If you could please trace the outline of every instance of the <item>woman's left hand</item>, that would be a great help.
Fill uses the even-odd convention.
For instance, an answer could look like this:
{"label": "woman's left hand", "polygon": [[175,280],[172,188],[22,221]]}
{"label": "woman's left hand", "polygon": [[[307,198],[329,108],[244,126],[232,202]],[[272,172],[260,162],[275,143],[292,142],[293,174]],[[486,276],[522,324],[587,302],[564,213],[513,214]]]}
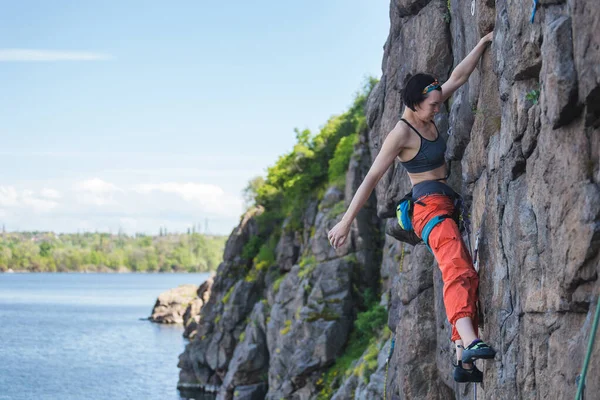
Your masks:
{"label": "woman's left hand", "polygon": [[492,42],[493,38],[493,31],[490,32],[480,39],[481,42],[484,43]]}

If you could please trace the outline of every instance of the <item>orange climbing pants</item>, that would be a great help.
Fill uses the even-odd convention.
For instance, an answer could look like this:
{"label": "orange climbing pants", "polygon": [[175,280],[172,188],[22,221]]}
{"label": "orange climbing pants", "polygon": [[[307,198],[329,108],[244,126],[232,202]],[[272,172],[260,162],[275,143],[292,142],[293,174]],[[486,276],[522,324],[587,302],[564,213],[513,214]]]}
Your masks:
{"label": "orange climbing pants", "polygon": [[[443,298],[447,316],[452,328],[451,341],[461,340],[455,325],[456,320],[466,317],[470,317],[473,323],[473,329],[478,337],[477,305],[479,277],[474,268],[472,260],[460,233],[456,223],[452,218],[446,218],[433,228],[429,236],[429,245],[432,250],[441,271],[444,284],[443,289]],[[444,215],[452,215],[454,208],[453,200],[449,197],[441,194],[430,194],[417,200],[425,205],[414,204],[412,223],[416,234],[420,237],[427,222],[435,216]]]}

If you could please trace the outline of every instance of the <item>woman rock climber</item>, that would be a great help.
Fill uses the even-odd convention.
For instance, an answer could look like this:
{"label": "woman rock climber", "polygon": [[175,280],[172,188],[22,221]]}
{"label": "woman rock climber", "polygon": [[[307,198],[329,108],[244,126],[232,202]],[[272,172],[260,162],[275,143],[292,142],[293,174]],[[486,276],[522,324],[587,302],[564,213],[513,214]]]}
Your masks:
{"label": "woman rock climber", "polygon": [[[397,157],[406,169],[413,187],[412,196],[415,201],[412,220],[415,233],[420,237],[427,222],[437,216],[453,214],[455,192],[446,184],[447,172],[444,155],[446,148],[446,143],[437,130],[433,120],[441,105],[462,85],[467,81],[492,38],[493,31],[482,38],[476,46],[453,71],[449,79],[441,86],[433,76],[419,73],[409,79],[402,93],[403,102],[406,106],[402,117],[386,138],[377,157],[353,198],[342,220],[329,231],[328,238],[334,248],[343,245],[348,235],[352,222],[380,179]],[[454,379],[460,382],[482,382],[482,374],[473,363],[475,359],[490,359],[495,357],[495,350],[479,339],[477,316],[478,276],[455,221],[451,218],[445,218],[431,230],[428,242],[441,270],[444,284],[443,296],[447,317],[452,326],[452,340],[455,344],[458,362],[455,366]]]}

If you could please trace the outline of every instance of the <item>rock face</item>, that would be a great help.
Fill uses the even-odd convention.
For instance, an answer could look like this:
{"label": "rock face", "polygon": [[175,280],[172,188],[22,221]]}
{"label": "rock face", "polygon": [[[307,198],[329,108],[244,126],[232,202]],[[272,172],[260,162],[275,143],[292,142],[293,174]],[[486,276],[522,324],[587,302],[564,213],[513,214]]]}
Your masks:
{"label": "rock face", "polygon": [[184,333],[183,334],[184,338],[194,338],[200,319],[200,314],[202,307],[208,300],[210,296],[210,291],[213,283],[214,277],[211,277],[201,284],[196,292],[197,298],[192,301],[187,308],[183,316]]}
{"label": "rock face", "polygon": [[[590,330],[590,321],[600,289],[598,282],[600,235],[600,144],[598,94],[600,90],[600,12],[593,1],[542,1],[531,24],[530,8],[514,2],[473,1],[473,14],[470,2],[447,1],[393,1],[391,7],[392,28],[385,49],[382,78],[373,111],[369,111],[374,155],[402,109],[397,86],[410,74],[424,70],[446,80],[453,60],[456,66],[484,34],[494,29],[494,41],[466,85],[456,93],[436,119],[449,122],[448,158],[453,161],[451,184],[472,203],[471,216],[480,239],[480,291],[483,337],[500,350],[495,361],[480,363],[486,377],[478,392],[479,399],[550,398],[572,398]],[[405,398],[463,398],[471,390],[454,384],[451,375],[452,350],[441,297],[443,288],[435,260],[418,246],[405,256],[402,273],[394,274],[400,245],[389,243],[384,254],[382,276],[387,277],[392,291],[389,321],[399,343],[416,351],[396,351],[389,366],[394,373],[387,395]],[[393,169],[377,188],[379,216],[389,215],[398,196],[406,190],[405,172]],[[587,376],[587,393],[597,393],[600,382]],[[600,370],[600,352],[597,345],[593,359],[596,376]],[[427,55],[444,63],[425,62]],[[433,52],[432,42],[444,49]]]}
{"label": "rock face", "polygon": [[198,315],[201,305],[197,306],[196,301],[198,286],[190,284],[188,285],[183,285],[160,294],[155,304],[149,319],[153,322],[172,324],[182,324],[184,321],[184,315],[189,306],[194,302],[194,309]]}
{"label": "rock face", "polygon": [[257,231],[255,217],[261,213],[261,209],[255,209],[244,215],[238,228],[236,228],[226,243],[223,261],[217,271],[208,301],[203,307],[194,339],[189,342],[177,365],[181,368],[178,387],[187,391],[200,390],[216,390],[221,386],[241,334],[245,331],[247,323],[246,319],[259,299],[263,288],[262,278],[249,283],[243,279],[251,265],[250,261],[243,258],[243,247]]}
{"label": "rock face", "polygon": [[303,388],[310,379],[312,373],[332,364],[347,339],[351,321],[350,316],[353,306],[351,274],[354,266],[350,261],[338,259],[316,265],[312,271],[303,276],[300,266],[295,266],[282,282],[273,307],[268,328],[268,340],[270,357],[269,382],[270,389],[266,399],[290,398],[299,388]]}
{"label": "rock face", "polygon": [[[244,246],[257,232],[255,215],[245,215],[227,243],[224,259],[216,275],[209,300],[203,308],[195,335],[180,358],[180,389],[216,390],[220,399],[256,399],[306,398],[315,394],[318,380],[322,374],[342,353],[356,315],[356,308],[362,303],[365,290],[376,292],[379,285],[379,266],[381,262],[382,223],[375,215],[376,204],[374,195],[359,214],[346,244],[336,252],[329,244],[326,233],[341,217],[335,210],[340,202],[349,201],[370,166],[367,130],[363,130],[350,165],[346,185],[346,194],[336,187],[330,187],[320,202],[311,202],[302,217],[305,224],[305,232],[290,234],[284,229],[276,248],[276,267],[249,280],[252,263],[242,257]],[[278,279],[273,279],[273,274],[284,274]]]}
{"label": "rock face", "polygon": [[[330,187],[319,201],[312,202],[302,214],[303,230],[295,233],[283,228],[277,243],[276,265],[254,279],[245,279],[253,261],[243,259],[243,247],[258,233],[254,213],[246,214],[229,240],[207,304],[202,309],[196,335],[180,357],[180,387],[215,389],[221,399],[316,399],[321,386],[319,379],[343,353],[364,292],[369,289],[381,292],[396,346],[385,373],[390,340],[382,338],[376,345],[380,354],[367,375],[350,374],[336,382],[335,399],[381,399],[385,388],[387,399],[459,399],[472,397],[472,385],[456,384],[451,377],[455,357],[442,299],[443,285],[437,263],[424,246],[406,246],[383,234],[387,218],[393,217],[396,203],[411,187],[405,171],[395,164],[381,180],[375,192],[354,223],[347,243],[336,252],[328,245],[327,232],[339,219],[339,203],[347,206],[402,109],[400,90],[408,77],[417,72],[430,72],[443,81],[485,33],[494,30],[494,40],[466,85],[460,88],[436,116],[437,127],[448,140],[447,158],[452,162],[450,184],[463,195],[469,206],[475,233],[467,241],[479,236],[481,336],[499,351],[495,360],[477,363],[484,373],[484,382],[477,390],[478,399],[573,398],[600,289],[600,41],[600,9],[593,0],[540,0],[533,24],[530,20],[530,6],[519,2],[480,0],[392,0],[390,5],[391,31],[384,47],[383,75],[367,100],[366,119],[368,127],[361,134],[347,173],[345,189]],[[600,393],[600,348],[597,343],[589,366],[586,394]],[[364,354],[349,368],[357,368],[372,355]]]}

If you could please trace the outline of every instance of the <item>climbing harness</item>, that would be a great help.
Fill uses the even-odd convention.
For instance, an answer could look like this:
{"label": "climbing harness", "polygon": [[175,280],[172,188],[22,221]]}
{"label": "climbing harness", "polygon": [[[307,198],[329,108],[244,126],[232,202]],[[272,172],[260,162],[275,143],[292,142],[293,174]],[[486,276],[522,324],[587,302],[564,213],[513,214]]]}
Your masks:
{"label": "climbing harness", "polygon": [[584,363],[581,374],[578,377],[578,388],[575,400],[583,400],[584,391],[585,387],[585,380],[589,363],[593,349],[596,333],[598,327],[598,323],[600,318],[600,297],[599,295],[595,313],[594,320],[590,334],[590,338],[588,344],[587,352],[585,358]]}
{"label": "climbing harness", "polygon": [[461,196],[455,197],[454,203],[455,211],[453,215],[443,215],[437,216],[428,221],[422,231],[422,238],[428,249],[433,253],[433,252],[429,245],[429,236],[434,227],[447,218],[451,218],[454,219],[460,231],[465,230],[468,240],[466,241],[471,255],[473,254],[470,241],[471,231],[471,223],[469,215],[464,202]]}
{"label": "climbing harness", "polygon": [[391,344],[387,359],[386,360],[386,364],[385,377],[384,384],[383,399],[386,400],[387,383],[388,377],[389,362],[393,353],[393,352],[395,345],[395,338],[396,337],[392,338]]}
{"label": "climbing harness", "polygon": [[539,0],[533,0],[533,3],[531,17],[530,22],[533,23],[534,21],[535,14],[537,9],[538,1]]}
{"label": "climbing harness", "polygon": [[412,219],[413,209],[415,202],[412,196],[412,190],[402,198],[396,208],[396,215],[398,223],[388,226],[387,233],[396,239],[414,246],[422,241],[415,233],[412,224]]}
{"label": "climbing harness", "polygon": [[[454,204],[455,212],[451,215],[447,214],[434,217],[426,223],[421,234],[421,239],[416,235],[412,223],[413,209],[415,204],[425,206],[425,204],[412,198],[412,190],[400,200],[396,208],[396,213],[398,224],[389,233],[398,240],[414,245],[424,242],[428,249],[433,253],[432,249],[429,245],[429,236],[434,227],[447,218],[451,218],[455,220],[459,229],[464,228],[470,237],[470,221],[461,196],[454,197]],[[469,242],[469,250],[471,251]]]}
{"label": "climbing harness", "polygon": [[422,234],[422,238],[428,249],[433,253],[432,249],[429,245],[429,236],[434,227],[436,226],[444,220],[451,217],[452,216],[446,215],[440,215],[434,217],[428,221],[423,229]]}

